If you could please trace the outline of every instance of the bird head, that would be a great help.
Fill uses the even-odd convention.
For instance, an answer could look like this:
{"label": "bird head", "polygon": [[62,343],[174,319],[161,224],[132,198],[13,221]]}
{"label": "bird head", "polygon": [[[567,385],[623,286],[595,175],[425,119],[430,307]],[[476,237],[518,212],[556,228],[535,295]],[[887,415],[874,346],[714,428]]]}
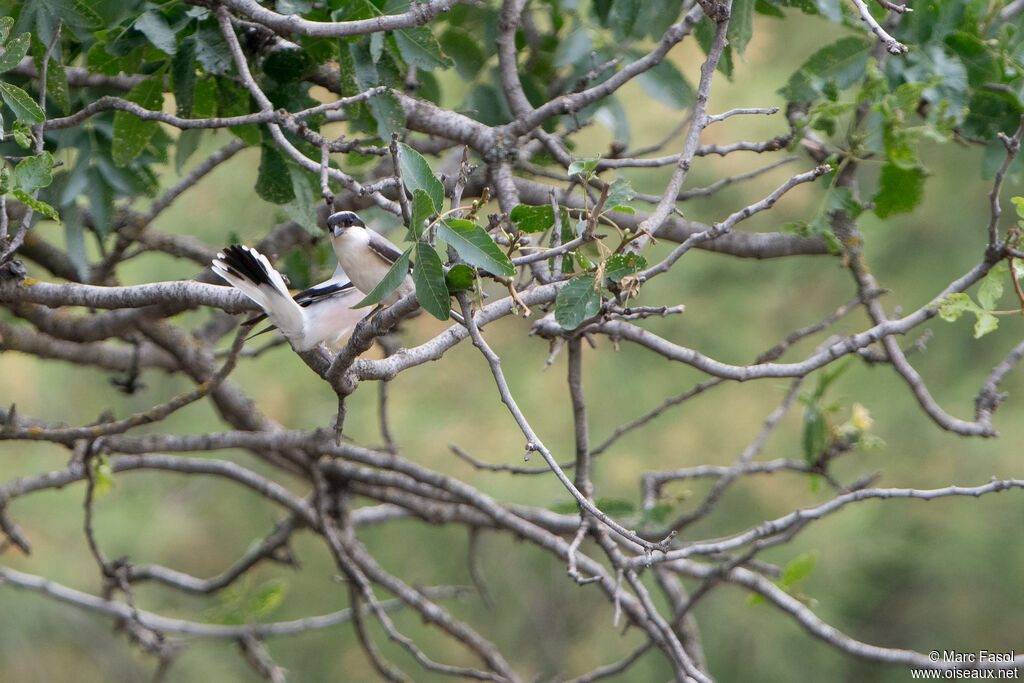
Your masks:
{"label": "bird head", "polygon": [[331,232],[332,237],[336,238],[343,234],[346,230],[353,227],[364,228],[366,227],[364,223],[355,212],[347,211],[340,211],[332,214],[328,217],[327,222],[328,227]]}

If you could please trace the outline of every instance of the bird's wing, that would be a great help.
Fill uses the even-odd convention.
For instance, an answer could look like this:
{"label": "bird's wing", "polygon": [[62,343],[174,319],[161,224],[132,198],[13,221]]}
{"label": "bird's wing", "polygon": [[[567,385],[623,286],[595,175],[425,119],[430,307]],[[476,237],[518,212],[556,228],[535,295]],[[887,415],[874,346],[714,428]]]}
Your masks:
{"label": "bird's wing", "polygon": [[390,264],[394,264],[402,255],[402,251],[395,245],[378,233],[372,230],[367,230],[368,234],[368,245],[370,249]]}

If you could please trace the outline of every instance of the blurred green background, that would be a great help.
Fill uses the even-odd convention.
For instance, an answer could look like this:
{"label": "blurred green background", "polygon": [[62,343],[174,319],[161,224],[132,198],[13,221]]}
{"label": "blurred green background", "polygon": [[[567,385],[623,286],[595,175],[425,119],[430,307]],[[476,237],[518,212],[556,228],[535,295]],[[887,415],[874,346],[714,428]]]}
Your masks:
{"label": "blurred green background", "polygon": [[[1024,651],[1024,544],[1020,544],[1024,499],[1015,491],[980,498],[858,503],[812,525],[789,544],[765,552],[760,558],[783,565],[804,553],[817,553],[817,567],[797,588],[822,619],[861,641],[922,651]],[[642,291],[641,305],[686,304],[685,314],[647,324],[657,334],[726,362],[747,363],[792,331],[818,321],[854,295],[852,279],[836,257],[751,261],[694,251]],[[594,586],[577,588],[566,578],[564,564],[504,534],[481,533],[478,561],[495,608],[474,597],[444,603],[494,641],[525,679],[568,677],[620,658],[641,643],[640,634],[612,627],[613,608]],[[501,500],[550,507],[570,500],[553,477],[477,473],[448,451],[454,443],[487,463],[522,464],[524,439],[500,403],[483,358],[465,343],[444,358],[402,374],[391,384],[391,414],[402,455],[471,483]],[[162,473],[124,473],[97,506],[97,538],[108,557],[159,563],[202,577],[220,572],[270,529],[281,511],[227,481]],[[995,420],[1001,439],[971,441],[944,432],[922,415],[907,386],[887,367],[855,363],[829,390],[841,422],[858,401],[875,417],[873,432],[885,445],[843,456],[834,469],[844,482],[878,470],[881,486],[928,488],[1021,476],[1020,371],[1000,387],[1010,395]],[[989,185],[979,180],[981,150],[949,144],[926,150],[926,163],[934,172],[919,210],[882,222],[869,213],[862,217],[868,263],[887,293],[884,306],[917,309],[983,256]],[[639,501],[638,475],[645,470],[733,462],[784,395],[788,382],[765,380],[751,384],[725,384],[677,408],[619,442],[595,462],[596,495]],[[712,673],[719,681],[906,681],[909,671],[853,660],[807,634],[788,616],[767,604],[750,606],[747,592],[728,586],[714,590],[695,609]],[[0,587],[0,681],[131,681],[148,679],[156,664],[111,630],[112,619],[76,610],[35,594]],[[84,425],[109,408],[119,417],[146,408],[189,387],[154,370],[144,373],[145,390],[126,397],[110,386],[108,373],[6,353],[0,356],[0,394],[23,415]],[[274,582],[285,586],[280,605],[264,620],[286,620],[343,608],[348,595],[323,544],[307,532],[297,537],[300,573],[264,563],[226,599],[187,597],[154,585],[138,585],[136,601],[143,609],[194,620],[215,619]],[[627,422],[704,378],[627,343],[617,350],[603,338],[583,357],[593,445]],[[232,232],[251,244],[284,217],[253,195],[258,150],[240,152],[158,219],[156,229],[195,235],[210,245],[226,244]],[[31,558],[6,550],[3,563],[95,594],[101,581],[82,534],[82,484],[17,499],[8,511],[34,544]],[[711,96],[711,111],[784,104],[775,91],[806,56],[842,31],[825,22],[793,14],[783,23],[761,17],[733,82],[718,75]],[[530,420],[560,461],[572,453],[572,428],[563,354],[545,371],[548,343],[527,335],[531,320],[507,319],[485,329]],[[1022,320],[1007,315],[996,332],[976,342],[969,321],[928,323],[935,336],[912,360],[948,413],[970,418],[978,385],[1021,336]],[[291,429],[328,426],[336,407],[333,394],[284,346],[241,364],[232,376],[267,414]],[[413,585],[471,584],[464,531],[401,522],[360,532],[383,566]],[[713,538],[827,499],[831,492],[794,473],[749,478],[734,486],[709,517],[685,531],[685,538]],[[298,681],[373,679],[373,672],[347,625],[267,642],[270,653]],[[232,643],[194,640],[183,650],[165,680],[256,681]],[[766,195],[790,175],[814,165],[806,158],[683,207],[689,218],[713,221]],[[42,444],[2,442],[0,472],[3,480],[64,467],[68,452]],[[680,116],[627,85],[634,148],[655,142],[680,122]],[[807,184],[788,194],[775,208],[743,224],[743,230],[771,231],[814,214],[822,194]],[[702,143],[769,139],[788,130],[781,116],[735,117],[706,131]],[[379,445],[376,386],[367,382],[351,397],[346,429],[356,444]],[[739,152],[697,161],[686,186],[702,186],[775,160]],[[125,284],[194,277],[193,265],[150,254],[121,270]],[[464,653],[424,628],[410,611],[392,616],[436,660],[468,664]],[[797,406],[774,433],[759,458],[800,458],[801,413]],[[174,414],[157,429],[193,433],[222,428],[204,402]],[[618,681],[666,680],[672,672],[657,653],[648,655]],[[418,680],[433,680],[371,622],[381,650]],[[584,158],[606,152],[612,135],[598,125],[582,132],[575,152]],[[401,332],[404,345],[421,344],[443,327],[422,315]],[[693,84],[703,55],[687,41],[672,56]],[[680,510],[700,499],[709,481],[668,486]],[[661,193],[667,170],[626,173],[639,191]],[[277,479],[300,494],[305,488],[243,453],[219,454]],[[828,333],[853,333],[869,325],[860,313],[845,318]],[[189,328],[203,323],[212,313],[201,309],[175,320]],[[797,360],[822,340],[820,335],[797,346],[783,360]],[[1020,176],[1008,180],[1003,197],[1024,193]],[[460,84],[441,80],[455,103]],[[222,132],[209,141],[209,151],[230,139]],[[170,167],[160,180],[167,187],[176,180]],[[660,243],[649,260],[671,247]],[[52,223],[37,228],[56,236]]]}

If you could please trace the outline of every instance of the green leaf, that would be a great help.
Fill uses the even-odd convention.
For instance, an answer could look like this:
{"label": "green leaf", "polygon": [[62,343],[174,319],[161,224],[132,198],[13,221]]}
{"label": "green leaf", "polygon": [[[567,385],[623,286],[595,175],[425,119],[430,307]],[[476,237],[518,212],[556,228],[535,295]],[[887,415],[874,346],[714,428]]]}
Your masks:
{"label": "green leaf", "polygon": [[886,218],[894,214],[910,212],[923,200],[923,187],[926,174],[922,168],[905,169],[888,162],[882,169],[879,180],[879,190],[872,199],[875,205],[874,211],[879,218]]}
{"label": "green leaf", "polygon": [[283,154],[278,147],[271,142],[265,142],[261,148],[261,155],[255,189],[258,195],[267,201],[277,204],[284,204],[291,201],[295,198],[295,194],[288,165]]}
{"label": "green leaf", "polygon": [[96,497],[102,497],[109,493],[114,486],[113,469],[109,461],[108,456],[104,455],[90,461],[90,467],[92,471],[94,484],[94,493]]}
{"label": "green leaf", "polygon": [[0,73],[5,72],[17,66],[26,55],[31,46],[31,35],[28,33],[23,33],[7,43],[5,51],[0,57]]}
{"label": "green leaf", "polygon": [[177,49],[176,33],[168,24],[164,17],[158,12],[151,10],[141,14],[134,24],[134,28],[142,33],[156,47],[168,55],[175,56]]}
{"label": "green leaf", "polygon": [[201,65],[208,73],[218,75],[223,74],[230,70],[233,64],[229,48],[219,30],[211,27],[202,29],[196,32],[196,57]]}
{"label": "green leaf", "polygon": [[445,281],[449,293],[453,293],[470,289],[474,286],[475,275],[472,268],[464,264],[458,264],[449,269],[445,274]]}
{"label": "green leaf", "polygon": [[595,170],[600,160],[598,157],[594,159],[573,161],[569,166],[567,170],[567,176],[571,177],[575,175],[587,175]]}
{"label": "green leaf", "polygon": [[733,0],[731,8],[727,33],[728,43],[742,56],[753,32],[754,11],[756,4],[755,0]]}
{"label": "green leaf", "polygon": [[1004,289],[1004,280],[1009,270],[1005,261],[1001,261],[990,270],[983,279],[979,287],[977,298],[981,307],[988,310],[993,310],[998,299],[1002,296]]}
{"label": "green leaf", "polygon": [[14,178],[17,188],[26,193],[30,193],[37,189],[49,186],[52,181],[52,171],[54,160],[50,152],[46,151],[38,155],[25,158],[16,165],[14,172]]}
{"label": "green leaf", "polygon": [[591,30],[577,20],[568,35],[559,42],[554,55],[554,64],[559,67],[570,66],[585,63],[592,51]]}
{"label": "green leaf", "polygon": [[316,66],[311,58],[305,51],[296,47],[273,50],[263,61],[262,68],[265,74],[282,84],[300,81],[312,71]]}
{"label": "green leaf", "polygon": [[424,26],[410,28],[393,31],[396,45],[402,58],[408,65],[429,71],[438,68],[447,68],[453,65],[453,60],[441,52],[441,48],[430,29]]}
{"label": "green leaf", "polygon": [[439,223],[437,237],[452,247],[464,261],[471,265],[494,274],[508,277],[514,275],[516,271],[515,267],[501,249],[491,238],[483,228],[465,220],[459,219],[452,219]]}
{"label": "green leaf", "polygon": [[286,591],[286,582],[282,579],[273,579],[261,585],[249,600],[246,606],[246,620],[250,621],[256,618],[265,616],[277,609],[282,602]]}
{"label": "green leaf", "polygon": [[179,136],[175,153],[175,167],[177,174],[181,174],[188,160],[191,156],[198,148],[203,137],[203,133],[202,129],[188,129],[181,132]]}
{"label": "green leaf", "polygon": [[628,499],[608,497],[602,497],[595,500],[595,505],[603,512],[610,516],[619,517],[630,515],[636,512],[636,507],[634,503]]}
{"label": "green leaf", "polygon": [[614,255],[605,262],[605,276],[614,282],[621,282],[623,278],[634,274],[646,268],[647,264],[646,260],[643,256],[633,253],[623,254]]}
{"label": "green leaf", "polygon": [[29,125],[33,125],[42,122],[45,116],[38,105],[24,90],[19,87],[0,80],[0,96],[15,115],[17,119]]}
{"label": "green leaf", "polygon": [[984,42],[976,36],[960,31],[947,36],[944,42],[960,59],[961,63],[966,67],[969,84],[973,87],[979,87],[992,80],[998,80],[996,65],[995,59]]}
{"label": "green leaf", "polygon": [[651,98],[671,108],[682,110],[693,105],[695,97],[693,90],[683,75],[673,63],[666,59],[654,67],[642,73],[637,77],[637,81]]}
{"label": "green leaf", "polygon": [[0,196],[8,194],[11,190],[11,178],[12,174],[10,168],[6,165],[0,166]]}
{"label": "green leaf", "polygon": [[443,210],[444,194],[444,188],[442,184],[434,175],[427,161],[415,150],[403,143],[399,143],[399,165],[403,181],[410,193],[414,193],[416,189],[423,190],[432,201],[434,213],[439,213]]}
{"label": "green leaf", "polygon": [[5,42],[7,39],[11,29],[14,25],[15,21],[12,16],[7,15],[7,16],[0,17],[0,42]]}
{"label": "green leaf", "polygon": [[192,107],[192,115],[199,118],[209,118],[217,115],[219,103],[218,101],[220,93],[217,79],[213,78],[200,78],[195,83]]}
{"label": "green leaf", "polygon": [[425,222],[435,213],[433,202],[424,190],[418,188],[413,191],[413,196],[411,208],[411,216],[409,228],[410,237],[410,241],[418,241],[423,233],[425,226]]}
{"label": "green leaf", "polygon": [[[52,53],[47,68],[46,92],[63,112],[68,112],[70,108],[70,92],[65,67],[58,60]],[[32,52],[37,69],[41,74],[44,57],[48,48],[38,40],[34,40]]]}
{"label": "green leaf", "polygon": [[651,524],[665,524],[673,510],[673,504],[662,502],[655,504],[651,507],[643,510],[641,521],[641,526],[645,526]]}
{"label": "green leaf", "polygon": [[521,231],[527,233],[535,233],[542,232],[552,227],[554,223],[554,213],[551,205],[540,206],[520,205],[513,208],[510,214],[510,220]]}
{"label": "green leaf", "polygon": [[195,100],[197,79],[196,68],[196,45],[194,36],[190,36],[183,41],[172,62],[171,69],[177,116],[185,118],[192,116]]}
{"label": "green leaf", "polygon": [[1017,196],[1010,198],[1015,207],[1018,217],[1024,219],[1024,197]]}
{"label": "green leaf", "polygon": [[938,312],[939,316],[944,320],[948,322],[952,322],[958,320],[964,312],[973,312],[978,310],[978,308],[966,293],[955,293],[946,297],[940,304]]}
{"label": "green leaf", "polygon": [[[159,127],[157,121],[144,121],[129,112],[119,111],[114,113],[112,148],[112,159],[117,166],[125,166],[139,156]],[[126,96],[126,99],[150,111],[161,111],[163,102],[163,85],[164,69],[160,69],[156,73],[132,88]]]}
{"label": "green leaf", "polygon": [[555,319],[563,329],[570,330],[576,329],[584,321],[597,315],[601,306],[601,297],[600,292],[595,285],[595,275],[591,272],[572,278],[559,292],[556,299],[555,314]]}
{"label": "green leaf", "polygon": [[291,184],[295,197],[284,205],[285,213],[288,217],[306,229],[311,235],[318,236],[323,234],[318,222],[316,205],[318,197],[314,192],[310,184],[310,177],[296,165],[288,164],[288,170],[291,180]]}
{"label": "green leaf", "polygon": [[816,461],[823,453],[827,445],[827,433],[825,417],[816,403],[812,403],[805,406],[804,415],[804,424],[802,436],[802,446],[805,459],[808,463]]}
{"label": "green leaf", "polygon": [[412,277],[415,285],[417,299],[422,307],[439,320],[448,320],[450,316],[450,297],[446,283],[441,260],[434,248],[423,242],[416,242],[413,246],[413,256],[415,260]]}
{"label": "green leaf", "polygon": [[998,318],[993,314],[986,312],[978,313],[974,329],[974,338],[977,339],[997,329],[998,323]]}
{"label": "green leaf", "polygon": [[612,207],[613,210],[621,210],[620,208],[635,197],[635,193],[628,180],[622,177],[618,177],[611,184],[605,206]]}
{"label": "green leaf", "polygon": [[786,564],[780,579],[783,586],[788,587],[805,578],[814,570],[817,560],[817,552],[803,553]]}
{"label": "green leaf", "polygon": [[13,196],[36,212],[41,214],[60,224],[60,218],[56,209],[49,204],[40,200],[34,198],[29,194],[15,188],[12,192]]}
{"label": "green leaf", "polygon": [[379,303],[396,289],[403,282],[409,271],[411,247],[404,251],[378,285],[358,303],[351,308],[361,308]]}
{"label": "green leaf", "polygon": [[839,90],[845,89],[863,77],[871,46],[869,42],[859,37],[850,36],[843,38],[819,50],[810,56],[790,78],[786,86],[777,91],[788,100],[794,102],[816,100],[827,83],[834,83]]}

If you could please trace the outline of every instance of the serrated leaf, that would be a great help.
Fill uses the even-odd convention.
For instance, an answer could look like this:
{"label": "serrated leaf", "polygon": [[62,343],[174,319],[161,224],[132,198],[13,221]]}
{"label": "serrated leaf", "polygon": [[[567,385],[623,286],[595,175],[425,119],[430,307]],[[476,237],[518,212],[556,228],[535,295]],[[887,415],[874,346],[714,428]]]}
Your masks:
{"label": "serrated leaf", "polygon": [[974,339],[980,339],[990,332],[994,332],[999,325],[999,318],[989,313],[979,313],[978,318],[974,323]]}
{"label": "serrated leaf", "polygon": [[410,193],[414,193],[416,189],[423,190],[432,202],[434,212],[439,213],[443,210],[444,194],[444,188],[442,184],[434,175],[427,161],[415,150],[403,143],[399,143],[399,165],[403,181]]}
{"label": "serrated leaf", "polygon": [[413,191],[413,195],[411,207],[411,216],[409,228],[410,236],[410,241],[418,241],[423,233],[425,227],[425,223],[434,212],[433,202],[424,190],[418,188]]}
{"label": "serrated leaf", "polygon": [[458,264],[449,269],[445,274],[445,281],[449,293],[453,293],[470,289],[474,286],[475,275],[472,268],[464,264]]}
{"label": "serrated leaf", "polygon": [[34,211],[43,215],[60,224],[60,218],[56,209],[49,204],[40,200],[34,198],[29,194],[15,188],[11,194],[17,199],[29,207]]}
{"label": "serrated leaf", "polygon": [[453,65],[453,60],[441,52],[441,48],[430,29],[426,26],[412,27],[393,31],[396,45],[403,60],[409,65],[429,71],[438,68],[447,68]]}
{"label": "serrated leaf", "polygon": [[168,55],[175,56],[177,49],[176,33],[168,24],[164,17],[158,12],[151,10],[141,14],[134,24],[134,28],[142,33],[156,47]]}
{"label": "serrated leaf", "polygon": [[982,308],[989,310],[993,310],[998,299],[1002,296],[1004,289],[1004,280],[1009,270],[1005,262],[1000,262],[991,269],[982,280],[978,292],[978,302]]}
{"label": "serrated leaf", "polygon": [[817,559],[817,552],[810,552],[798,556],[786,564],[780,579],[783,586],[788,587],[805,578],[812,572],[816,565]]}
{"label": "serrated leaf", "polygon": [[825,85],[833,81],[841,91],[863,77],[871,46],[869,42],[859,37],[850,36],[841,39],[819,50],[810,56],[790,78],[786,86],[777,91],[792,102],[811,101],[817,99]]}
{"label": "serrated leaf", "polygon": [[[118,111],[114,114],[111,158],[117,166],[125,166],[139,156],[159,127],[157,121],[143,121],[133,114],[123,111]],[[126,96],[126,99],[150,111],[158,111],[162,109],[163,97],[163,83],[164,69],[160,69],[153,75],[132,88]]]}
{"label": "serrated leaf", "polygon": [[910,212],[923,200],[923,187],[926,174],[922,168],[905,169],[893,164],[885,164],[882,169],[879,180],[879,190],[872,199],[875,205],[874,211],[879,218],[886,218],[894,214]]}
{"label": "serrated leaf", "polygon": [[542,206],[533,206],[520,204],[513,208],[510,214],[510,220],[520,230],[525,233],[535,233],[542,232],[552,227],[554,223],[554,214],[552,206],[548,205]]}
{"label": "serrated leaf", "polygon": [[491,238],[483,228],[465,220],[459,219],[452,219],[439,223],[437,237],[452,247],[464,261],[471,265],[494,274],[508,277],[514,275],[516,271],[515,267],[501,249]]}
{"label": "serrated leaf", "polygon": [[14,178],[17,188],[26,193],[30,193],[37,189],[49,186],[52,181],[52,171],[54,160],[50,152],[45,151],[41,154],[25,158],[16,165],[14,172]]}
{"label": "serrated leaf", "polygon": [[600,292],[595,286],[595,275],[591,272],[572,278],[559,292],[556,298],[555,319],[564,330],[575,330],[584,321],[597,315],[600,310],[601,304]]}
{"label": "serrated leaf", "polygon": [[684,109],[692,105],[695,97],[693,89],[683,75],[673,63],[664,59],[661,63],[639,75],[636,80],[650,97],[671,108],[678,109]]}
{"label": "serrated leaf", "polygon": [[613,255],[605,263],[605,276],[614,282],[621,282],[623,278],[634,274],[646,268],[647,262],[643,256],[635,253]]}
{"label": "serrated leaf", "polygon": [[416,242],[413,246],[414,267],[412,276],[416,292],[416,297],[422,307],[439,320],[448,320],[450,316],[450,298],[445,279],[441,260],[434,248],[423,242]]}
{"label": "serrated leaf", "polygon": [[26,55],[31,46],[31,35],[28,33],[23,33],[7,43],[5,51],[0,56],[0,73],[5,72],[17,66]]}
{"label": "serrated leaf", "polygon": [[255,189],[258,195],[267,201],[278,204],[284,204],[296,198],[291,178],[288,165],[282,152],[274,144],[267,142],[261,146],[261,155]]}
{"label": "serrated leaf", "polygon": [[42,122],[45,116],[38,105],[24,90],[17,86],[0,80],[0,96],[15,115],[17,119],[28,125],[32,125]]}
{"label": "serrated leaf", "polygon": [[361,308],[379,303],[396,289],[403,282],[409,271],[411,247],[403,252],[385,276],[370,293],[365,296],[360,302],[352,306],[352,308]]}

